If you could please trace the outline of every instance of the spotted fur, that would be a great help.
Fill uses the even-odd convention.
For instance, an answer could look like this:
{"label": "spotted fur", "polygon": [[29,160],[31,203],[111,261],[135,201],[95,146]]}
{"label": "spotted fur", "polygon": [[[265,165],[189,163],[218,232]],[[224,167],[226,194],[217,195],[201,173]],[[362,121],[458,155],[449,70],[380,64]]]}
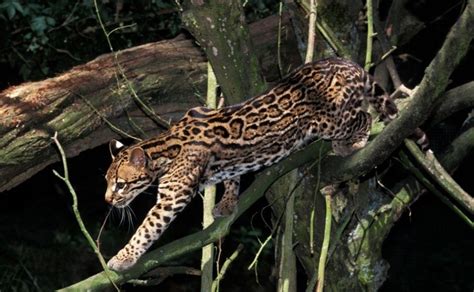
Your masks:
{"label": "spotted fur", "polygon": [[255,171],[278,162],[290,154],[318,138],[331,140],[334,152],[338,155],[345,156],[366,145],[371,125],[371,117],[366,110],[365,100],[371,104],[386,123],[397,116],[397,107],[382,88],[356,63],[337,58],[331,58],[302,66],[293,72],[267,92],[239,104],[215,110],[204,107],[191,108],[182,119],[161,135],[126,148],[114,142],[111,148],[118,151],[106,175],[107,183],[106,201],[117,207],[124,207],[153,182],[158,181],[158,192],[157,201],[129,242],[108,264],[113,270],[123,270],[132,266],[137,260],[164,231],[175,217],[191,200],[200,186],[224,182],[225,194],[212,213],[216,216],[230,215],[237,203],[240,175]]}

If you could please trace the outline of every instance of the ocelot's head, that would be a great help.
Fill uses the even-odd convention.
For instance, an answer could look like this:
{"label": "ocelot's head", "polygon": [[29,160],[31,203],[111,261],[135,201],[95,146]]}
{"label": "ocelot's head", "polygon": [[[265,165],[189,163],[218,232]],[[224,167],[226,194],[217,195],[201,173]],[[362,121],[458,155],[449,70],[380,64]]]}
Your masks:
{"label": "ocelot's head", "polygon": [[105,200],[110,204],[116,207],[121,208],[126,207],[134,198],[148,187],[156,178],[152,168],[152,163],[146,152],[140,146],[134,146],[126,147],[118,141],[112,140],[109,145],[113,161],[110,166],[106,174],[107,186],[107,190],[105,196]]}

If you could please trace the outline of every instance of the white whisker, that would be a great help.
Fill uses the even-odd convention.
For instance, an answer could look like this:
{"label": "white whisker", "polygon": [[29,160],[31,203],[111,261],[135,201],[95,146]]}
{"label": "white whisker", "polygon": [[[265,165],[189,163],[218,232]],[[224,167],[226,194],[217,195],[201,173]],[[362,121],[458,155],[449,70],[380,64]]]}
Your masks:
{"label": "white whisker", "polygon": [[124,208],[119,208],[120,216],[120,220],[119,225],[123,225],[122,224],[124,221],[125,217],[125,213]]}
{"label": "white whisker", "polygon": [[133,217],[135,217],[135,215],[133,211],[130,206],[127,206],[125,209],[127,215],[128,231],[133,230],[131,231],[135,230],[133,221]]}

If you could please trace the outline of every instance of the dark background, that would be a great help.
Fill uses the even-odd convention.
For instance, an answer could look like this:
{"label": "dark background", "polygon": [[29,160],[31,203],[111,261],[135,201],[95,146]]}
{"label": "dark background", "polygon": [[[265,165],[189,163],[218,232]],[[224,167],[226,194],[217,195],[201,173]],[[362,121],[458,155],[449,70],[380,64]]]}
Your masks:
{"label": "dark background", "polygon": [[[50,290],[69,285],[101,270],[95,256],[80,232],[72,212],[70,196],[62,182],[53,175],[52,169],[62,172],[61,164],[54,164],[17,187],[0,195],[0,291],[17,291]],[[0,67],[0,89],[29,80],[40,80],[59,73],[109,51],[100,29],[98,29],[91,4],[66,1],[35,1],[21,2],[24,12],[16,11],[13,17],[5,4],[9,1],[0,1],[0,42],[1,46]],[[383,256],[391,265],[388,278],[381,291],[474,291],[474,234],[464,222],[432,194],[426,193],[417,200],[393,228],[384,245]],[[260,213],[267,204],[263,199],[233,225],[231,234],[226,238],[222,258],[227,257],[241,241],[246,247],[231,267],[222,285],[222,291],[274,291],[275,279],[272,274],[273,252],[270,245],[260,258],[257,283],[254,272],[246,270],[259,246],[257,238],[264,240],[270,231],[263,222]],[[427,66],[441,45],[448,30],[460,14],[464,1],[447,0],[443,1],[408,1],[409,9],[427,25],[411,42],[395,51],[395,55],[408,54],[416,58],[406,62],[396,59],[403,80],[410,88],[419,82]],[[81,214],[91,234],[96,236],[109,208],[103,199],[106,186],[104,176],[110,161],[107,144],[68,160],[72,182],[78,194]],[[172,37],[181,32],[178,13],[172,3],[161,1],[125,1],[120,17],[129,21],[121,24],[137,23],[136,29],[113,35],[117,49]],[[118,212],[109,220],[101,237],[101,249],[107,258],[112,256],[130,237],[155,199],[152,189],[148,194],[142,194],[131,204],[135,214],[132,227],[126,220],[121,224]],[[200,229],[202,203],[197,195],[195,200],[176,220],[160,240],[159,246]],[[437,128],[427,129],[434,148],[441,148],[460,133],[462,124],[467,115],[467,111],[456,114]],[[199,276],[172,276],[160,285],[160,291],[197,291],[199,287]],[[248,19],[253,20],[274,13],[278,3],[273,1],[250,1],[246,9]],[[472,152],[453,176],[468,193],[473,193]],[[451,88],[472,80],[474,60],[472,52],[452,76]],[[200,253],[195,253],[168,264],[199,267]],[[115,7],[110,3],[102,7],[103,18],[113,24]],[[69,15],[75,19],[71,24],[61,27]],[[44,17],[43,28],[40,23],[39,17]],[[382,8],[390,2],[382,0]],[[58,52],[58,47],[70,53]],[[302,276],[300,289],[306,279]],[[253,178],[248,175],[246,185]],[[129,285],[128,290],[137,290]],[[267,213],[262,216],[269,220]]]}

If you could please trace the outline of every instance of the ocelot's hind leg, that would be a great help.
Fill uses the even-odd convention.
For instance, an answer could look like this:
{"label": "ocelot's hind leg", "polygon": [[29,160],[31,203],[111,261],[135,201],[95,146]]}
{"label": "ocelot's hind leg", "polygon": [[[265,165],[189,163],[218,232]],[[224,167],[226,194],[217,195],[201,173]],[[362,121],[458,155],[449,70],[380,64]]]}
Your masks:
{"label": "ocelot's hind leg", "polygon": [[347,156],[353,153],[353,152],[362,148],[366,145],[369,137],[371,125],[372,120],[370,114],[360,111],[355,118],[351,119],[344,127],[349,127],[348,131],[350,134],[349,138],[338,140],[332,140],[332,148],[336,155],[341,156]]}
{"label": "ocelot's hind leg", "polygon": [[212,213],[213,213],[214,218],[228,216],[233,213],[236,207],[238,201],[240,182],[240,176],[239,176],[223,181],[225,190],[223,196],[219,202],[214,208]]}

